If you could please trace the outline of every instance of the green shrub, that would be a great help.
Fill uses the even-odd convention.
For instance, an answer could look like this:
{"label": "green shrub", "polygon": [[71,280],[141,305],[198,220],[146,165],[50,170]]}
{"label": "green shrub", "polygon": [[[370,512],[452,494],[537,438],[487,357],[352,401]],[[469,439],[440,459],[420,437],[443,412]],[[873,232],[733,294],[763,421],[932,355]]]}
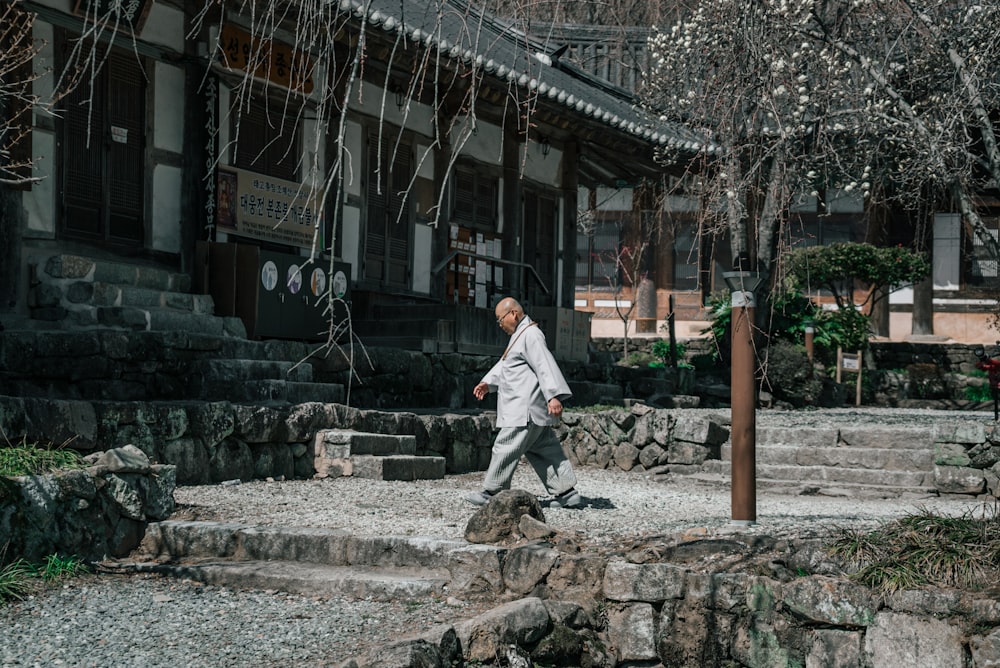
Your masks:
{"label": "green shrub", "polygon": [[[666,339],[659,339],[653,343],[651,350],[653,355],[661,360],[664,365],[669,365],[671,361],[670,356],[670,342]],[[677,361],[684,361],[686,354],[686,344],[679,342],[675,342],[675,351]]]}
{"label": "green shrub", "polygon": [[981,385],[975,386],[971,385],[967,385],[964,389],[965,398],[970,401],[977,402],[989,402],[993,401],[993,396],[991,388],[987,385]]}
{"label": "green shrub", "polygon": [[621,365],[632,367],[646,367],[658,361],[653,355],[643,352],[631,352],[621,361]]}

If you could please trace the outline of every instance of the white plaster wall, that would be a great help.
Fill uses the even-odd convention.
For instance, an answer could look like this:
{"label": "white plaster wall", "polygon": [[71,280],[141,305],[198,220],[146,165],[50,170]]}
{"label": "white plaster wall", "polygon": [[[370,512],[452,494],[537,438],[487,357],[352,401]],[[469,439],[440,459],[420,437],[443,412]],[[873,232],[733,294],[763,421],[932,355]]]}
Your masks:
{"label": "white plaster wall", "polygon": [[598,187],[596,190],[597,210],[602,211],[632,211],[632,189],[619,189],[604,187]]}
{"label": "white plaster wall", "polygon": [[431,271],[432,245],[432,228],[425,224],[417,224],[415,228],[412,267],[412,289],[417,292],[429,294],[431,287],[430,275]]}
{"label": "white plaster wall", "polygon": [[[55,238],[55,193],[57,179],[55,159],[56,149],[56,139],[53,132],[37,128],[40,121],[52,123],[54,119],[49,112],[36,106],[33,115],[35,128],[32,137],[33,176],[40,179],[30,190],[24,192],[22,201],[26,211],[26,236],[37,238]],[[53,74],[50,70],[54,65],[53,37],[54,31],[51,24],[36,21],[33,30],[33,37],[42,47],[36,59],[35,71],[40,75],[33,83],[33,91],[43,102],[51,98],[54,83]],[[62,8],[64,3],[45,3]]]}
{"label": "white plaster wall", "polygon": [[358,280],[359,274],[360,226],[360,211],[357,207],[345,206],[343,210],[342,241],[342,259],[351,264],[352,280]]}
{"label": "white plaster wall", "polygon": [[152,238],[152,247],[156,250],[171,253],[179,253],[181,249],[181,210],[180,206],[182,190],[182,169],[169,166],[159,165],[154,168],[153,175]]}
{"label": "white plaster wall", "polygon": [[361,125],[355,122],[348,121],[345,125],[345,132],[344,145],[346,152],[344,170],[344,189],[347,194],[360,196],[362,191],[361,169],[364,163],[364,145],[363,134]]}
{"label": "white plaster wall", "polygon": [[[500,127],[466,116],[457,118],[450,131],[450,143],[462,155],[470,156],[483,163],[500,166],[503,161],[503,151],[502,147],[503,135]],[[475,123],[475,134],[471,131]]]}
{"label": "white plaster wall", "polygon": [[433,148],[422,143],[417,143],[415,147],[415,152],[417,171],[417,176],[423,178],[433,180],[434,176],[434,153]]}
{"label": "white plaster wall", "polygon": [[183,112],[184,88],[184,73],[181,68],[158,62],[155,64],[154,87],[154,107],[157,111],[154,122],[153,135],[153,144],[156,148],[183,154],[184,117]]}
{"label": "white plaster wall", "polygon": [[56,174],[55,153],[56,145],[54,133],[36,129],[32,135],[32,154],[34,158],[31,175],[41,180],[31,186],[30,190],[23,193],[23,202],[26,212],[26,225],[25,236],[32,238],[55,238],[55,190]]}
{"label": "white plaster wall", "polygon": [[961,268],[960,263],[961,241],[961,213],[940,213],[934,215],[933,224],[933,250],[932,254],[933,262],[932,277],[934,290],[959,290]]}
{"label": "white plaster wall", "polygon": [[167,47],[178,52],[183,52],[185,32],[183,13],[179,10],[161,3],[154,1],[145,22],[140,38],[151,43]]}
{"label": "white plaster wall", "polygon": [[548,156],[543,154],[542,145],[536,142],[530,142],[526,144],[519,145],[518,158],[520,162],[522,177],[548,186],[561,187],[561,180],[562,172],[561,168],[562,152],[551,146]]}
{"label": "white plaster wall", "polygon": [[428,106],[409,101],[400,110],[396,105],[394,93],[386,92],[380,87],[370,83],[364,82],[352,92],[348,103],[350,111],[359,113],[382,119],[387,123],[410,130],[429,137],[433,136],[433,110]]}

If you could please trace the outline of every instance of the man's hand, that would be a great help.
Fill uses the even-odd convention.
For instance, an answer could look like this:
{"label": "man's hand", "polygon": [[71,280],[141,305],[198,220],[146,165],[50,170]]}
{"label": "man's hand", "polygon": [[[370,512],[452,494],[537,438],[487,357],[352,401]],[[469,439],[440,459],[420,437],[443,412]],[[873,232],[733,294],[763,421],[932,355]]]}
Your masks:
{"label": "man's hand", "polygon": [[473,390],[474,396],[479,400],[483,400],[489,392],[489,388],[488,384],[484,382],[480,382]]}
{"label": "man's hand", "polygon": [[563,406],[561,402],[558,398],[554,397],[548,401],[548,413],[556,417],[560,417],[563,411]]}

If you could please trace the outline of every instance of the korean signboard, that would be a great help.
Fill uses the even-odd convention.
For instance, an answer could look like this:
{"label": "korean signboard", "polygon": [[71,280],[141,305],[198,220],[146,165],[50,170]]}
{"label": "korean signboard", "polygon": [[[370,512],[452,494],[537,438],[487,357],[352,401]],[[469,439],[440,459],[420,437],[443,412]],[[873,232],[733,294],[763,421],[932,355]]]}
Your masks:
{"label": "korean signboard", "polygon": [[305,53],[278,42],[258,38],[232,24],[227,24],[222,27],[220,36],[221,60],[227,68],[250,72],[257,77],[300,93],[308,95],[313,91],[313,62]]}
{"label": "korean signboard", "polygon": [[[216,191],[217,195],[216,218],[217,230],[256,239],[307,248],[312,247],[315,230],[319,222],[319,200],[316,193],[312,193],[303,185],[236,168],[220,167],[217,174]],[[322,244],[322,226],[319,240]]]}

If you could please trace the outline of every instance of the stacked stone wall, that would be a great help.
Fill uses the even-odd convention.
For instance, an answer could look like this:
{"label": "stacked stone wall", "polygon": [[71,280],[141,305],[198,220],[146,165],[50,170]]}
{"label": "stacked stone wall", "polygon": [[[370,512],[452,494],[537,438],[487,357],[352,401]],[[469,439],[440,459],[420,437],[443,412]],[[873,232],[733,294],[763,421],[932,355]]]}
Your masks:
{"label": "stacked stone wall", "polygon": [[89,467],[50,474],[0,478],[0,534],[3,538],[0,553],[0,565],[22,558],[30,562],[39,562],[51,554],[69,554],[90,561],[126,556],[139,545],[149,522],[167,519],[174,511],[175,470],[173,466],[151,464],[146,456],[132,445],[88,457]]}

